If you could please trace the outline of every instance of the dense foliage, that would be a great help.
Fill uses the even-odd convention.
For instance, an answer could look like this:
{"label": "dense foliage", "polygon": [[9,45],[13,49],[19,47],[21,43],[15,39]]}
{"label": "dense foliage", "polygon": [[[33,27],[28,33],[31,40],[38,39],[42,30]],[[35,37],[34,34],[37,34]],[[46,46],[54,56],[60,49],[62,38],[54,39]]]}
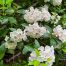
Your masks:
{"label": "dense foliage", "polygon": [[0,66],[66,66],[66,0],[0,0]]}

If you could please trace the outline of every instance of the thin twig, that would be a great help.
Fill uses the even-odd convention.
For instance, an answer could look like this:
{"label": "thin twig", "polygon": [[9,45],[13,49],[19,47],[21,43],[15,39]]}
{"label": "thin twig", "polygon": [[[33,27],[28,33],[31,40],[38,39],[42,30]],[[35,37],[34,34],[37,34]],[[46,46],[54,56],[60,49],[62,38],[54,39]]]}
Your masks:
{"label": "thin twig", "polygon": [[21,52],[19,52],[19,53],[15,55],[9,59],[6,60],[7,63],[19,56],[21,55]]}
{"label": "thin twig", "polygon": [[37,5],[39,3],[37,2],[32,5],[33,7]]}

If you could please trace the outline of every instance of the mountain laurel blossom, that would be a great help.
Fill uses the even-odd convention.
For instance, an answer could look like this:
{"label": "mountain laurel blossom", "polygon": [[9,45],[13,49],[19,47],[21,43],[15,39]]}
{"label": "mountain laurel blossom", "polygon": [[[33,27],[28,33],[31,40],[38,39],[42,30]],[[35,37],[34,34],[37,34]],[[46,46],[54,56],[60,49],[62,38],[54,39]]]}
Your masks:
{"label": "mountain laurel blossom", "polygon": [[60,25],[56,26],[53,30],[53,34],[57,37],[61,36],[63,30],[61,26],[62,25]]}
{"label": "mountain laurel blossom", "polygon": [[5,48],[12,50],[16,48],[17,44],[16,42],[5,42]]}
{"label": "mountain laurel blossom", "polygon": [[46,46],[44,47],[42,46],[38,48],[38,53],[39,51],[38,57],[37,55],[35,51],[34,51],[30,54],[29,61],[29,62],[35,60],[39,61],[41,63],[42,62],[46,62],[44,63],[48,66],[52,66],[53,65],[53,61],[54,63],[55,61],[54,48],[53,46],[49,47],[51,46]]}
{"label": "mountain laurel blossom", "polygon": [[34,7],[30,7],[29,10],[25,10],[25,12],[24,19],[29,23],[33,23],[41,20],[41,15],[42,15],[40,10],[36,8],[34,10]]}
{"label": "mountain laurel blossom", "polygon": [[62,1],[63,0],[52,0],[52,2],[54,6],[58,6],[61,5]]}
{"label": "mountain laurel blossom", "polygon": [[44,21],[42,20],[47,21],[49,21],[51,16],[47,9],[43,7],[42,8],[40,11],[38,8],[33,9],[35,8],[34,7],[30,7],[29,10],[25,10],[24,19],[29,23],[33,23],[39,21]]}
{"label": "mountain laurel blossom", "polygon": [[44,27],[41,27],[37,24],[39,23],[35,23],[31,25],[30,23],[29,26],[26,26],[25,31],[26,35],[31,37],[34,38],[39,38],[43,35],[45,35],[43,34],[49,31]]}
{"label": "mountain laurel blossom", "polygon": [[53,34],[57,37],[60,39],[58,40],[62,40],[60,41],[65,42],[66,40],[66,29],[62,29],[61,25],[56,26],[53,30]]}
{"label": "mountain laurel blossom", "polygon": [[25,41],[27,39],[26,34],[20,29],[15,30],[17,31],[10,32],[10,37],[11,41],[18,42],[22,41],[23,39]]}
{"label": "mountain laurel blossom", "polygon": [[62,0],[44,0],[45,4],[47,2],[51,2],[54,6],[58,6],[62,4]]}
{"label": "mountain laurel blossom", "polygon": [[42,14],[42,22],[43,20],[47,22],[48,21],[50,20],[51,16],[51,15],[46,8],[42,8],[41,10]]}
{"label": "mountain laurel blossom", "polygon": [[61,36],[59,36],[59,38],[62,42],[66,42],[66,30],[65,28],[62,32]]}
{"label": "mountain laurel blossom", "polygon": [[44,0],[44,2],[49,2],[51,0]]}
{"label": "mountain laurel blossom", "polygon": [[57,15],[59,14],[53,13],[52,17],[51,15],[51,20],[54,21],[54,24],[57,24],[61,18],[61,16]]}

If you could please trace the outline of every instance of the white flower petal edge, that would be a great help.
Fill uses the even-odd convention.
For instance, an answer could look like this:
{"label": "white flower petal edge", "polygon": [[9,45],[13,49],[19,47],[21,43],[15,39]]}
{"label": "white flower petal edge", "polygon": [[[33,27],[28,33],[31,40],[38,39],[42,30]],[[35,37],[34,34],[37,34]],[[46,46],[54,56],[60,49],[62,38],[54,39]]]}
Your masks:
{"label": "white flower petal edge", "polygon": [[41,62],[45,62],[47,65],[48,66],[52,66],[53,65],[53,61],[54,63],[55,61],[54,48],[53,46],[49,47],[51,46],[46,46],[44,47],[42,46],[38,48],[39,54],[38,56],[37,56],[35,51],[34,51],[30,54],[29,61],[38,60],[41,64]]}
{"label": "white flower petal edge", "polygon": [[27,36],[29,36],[33,38],[39,38],[43,36],[41,35],[45,35],[43,34],[49,31],[44,27],[41,27],[37,24],[39,23],[35,23],[31,25],[30,23],[29,26],[26,26],[25,30],[24,30]]}
{"label": "white flower petal edge", "polygon": [[17,43],[15,42],[6,42],[5,44],[5,48],[7,48],[11,50],[15,49],[17,45]]}
{"label": "white flower petal edge", "polygon": [[15,30],[17,31],[10,32],[10,37],[11,41],[18,42],[23,41],[21,40],[26,40],[27,39],[26,34],[20,29]]}
{"label": "white flower petal edge", "polygon": [[60,39],[58,40],[62,40],[60,41],[65,42],[66,40],[66,29],[62,29],[61,25],[56,26],[53,30],[53,34],[57,37]]}
{"label": "white flower petal edge", "polygon": [[61,5],[62,1],[63,0],[52,0],[52,2],[54,6],[58,6]]}
{"label": "white flower petal edge", "polygon": [[44,2],[49,2],[51,0],[44,0]]}
{"label": "white flower petal edge", "polygon": [[40,21],[44,21],[42,20],[47,21],[49,21],[51,17],[50,13],[48,11],[48,6],[46,4],[43,8],[42,6],[40,11],[38,8],[30,7],[29,10],[25,10],[24,18],[28,23],[32,23]]}

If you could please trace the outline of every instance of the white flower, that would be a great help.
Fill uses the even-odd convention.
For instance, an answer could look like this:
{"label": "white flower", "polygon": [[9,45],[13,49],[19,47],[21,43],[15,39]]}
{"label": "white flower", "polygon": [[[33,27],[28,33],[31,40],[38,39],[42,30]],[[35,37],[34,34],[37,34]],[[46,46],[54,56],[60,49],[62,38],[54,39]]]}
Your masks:
{"label": "white flower", "polygon": [[63,29],[62,29],[61,25],[59,25],[53,29],[53,31],[57,38],[58,37],[62,35],[62,33]]}
{"label": "white flower", "polygon": [[40,8],[42,9],[40,10],[36,8],[35,9],[32,7],[31,6],[29,10],[25,10],[25,13],[24,18],[28,23],[32,23],[40,21],[44,21],[42,20],[47,21],[49,21],[51,16],[49,12],[48,11],[48,6],[46,4],[45,6]]}
{"label": "white flower", "polygon": [[45,4],[44,7],[48,12],[48,10],[49,6]]}
{"label": "white flower", "polygon": [[10,32],[10,36],[11,40],[15,42],[19,42],[23,40],[26,40],[27,39],[26,34],[20,29],[15,30],[17,31]]}
{"label": "white flower", "polygon": [[45,62],[46,65],[47,63],[47,66],[52,66],[53,65],[53,61],[54,63],[55,61],[54,48],[53,46],[49,47],[51,46],[47,46],[45,47],[42,46],[38,48],[39,54],[38,56],[37,56],[35,51],[34,51],[30,54],[29,61],[38,60],[41,64],[41,62]]}
{"label": "white flower", "polygon": [[60,20],[61,16],[57,15],[57,19]]}
{"label": "white flower", "polygon": [[42,20],[47,21],[49,21],[51,17],[51,15],[46,8],[42,8],[41,10],[42,14]]}
{"label": "white flower", "polygon": [[43,51],[44,51],[44,47],[42,46],[38,48],[38,50]]}
{"label": "white flower", "polygon": [[25,33],[28,34],[26,35],[31,37],[34,38],[40,38],[43,34],[47,32],[46,28],[45,27],[41,27],[37,24],[39,23],[34,23],[33,25],[29,24],[30,25],[25,28]]}
{"label": "white flower", "polygon": [[59,39],[63,42],[65,42],[66,40],[66,30],[65,28],[62,32],[62,34],[63,35],[59,36]]}
{"label": "white flower", "polygon": [[35,60],[37,56],[36,55],[35,51],[34,51],[30,54],[29,61],[31,61]]}
{"label": "white flower", "polygon": [[5,38],[5,41],[8,41],[9,37],[7,35]]}
{"label": "white flower", "polygon": [[11,49],[15,49],[17,45],[17,43],[15,42],[6,42],[5,44],[5,48]]}
{"label": "white flower", "polygon": [[66,29],[61,29],[63,28],[59,25],[53,29],[54,33],[55,36],[59,38],[59,40],[62,40],[60,41],[65,42],[66,40]]}
{"label": "white flower", "polygon": [[[54,55],[54,50],[53,46],[49,47],[51,46],[46,46],[43,51],[40,51],[41,58],[42,56],[44,59],[44,61],[46,61],[51,57]],[[51,60],[51,59],[50,58],[50,60]],[[54,62],[54,61],[53,60],[53,62]]]}
{"label": "white flower", "polygon": [[56,13],[52,13],[51,19],[51,23],[52,22],[55,24],[57,24],[61,18],[61,16],[60,16]]}
{"label": "white flower", "polygon": [[44,2],[49,2],[51,0],[44,0]]}
{"label": "white flower", "polygon": [[36,22],[41,20],[41,11],[38,10],[40,9],[35,8],[35,9],[32,7],[30,7],[30,9],[25,11],[24,19],[29,23],[31,23]]}
{"label": "white flower", "polygon": [[57,4],[57,6],[61,5],[62,1],[63,0],[52,0],[54,6],[56,6]]}

